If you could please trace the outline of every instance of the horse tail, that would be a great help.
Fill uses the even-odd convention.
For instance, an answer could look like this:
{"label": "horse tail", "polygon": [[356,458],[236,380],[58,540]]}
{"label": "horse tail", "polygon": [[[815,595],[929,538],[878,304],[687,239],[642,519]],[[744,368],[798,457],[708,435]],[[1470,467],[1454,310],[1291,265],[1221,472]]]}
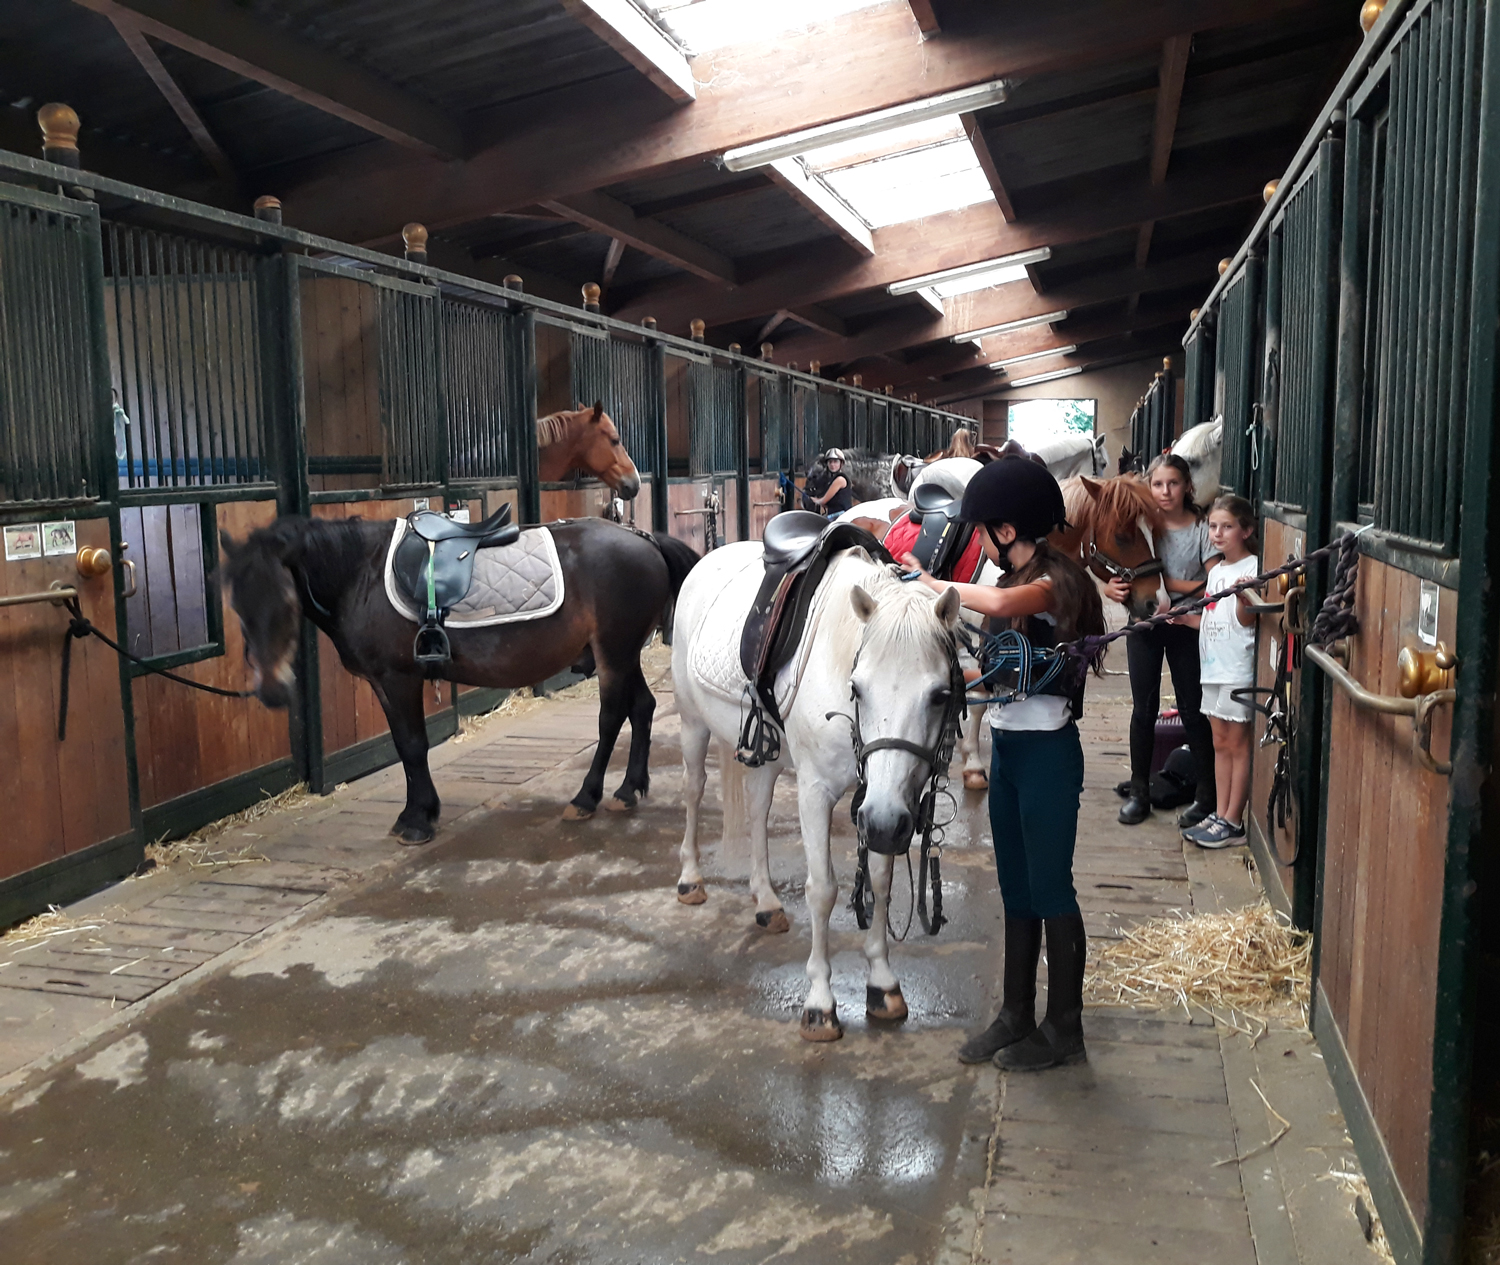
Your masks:
{"label": "horse tail", "polygon": [[668,569],[670,594],[662,613],[660,628],[665,643],[671,645],[672,626],[676,600],[689,573],[700,560],[700,556],[691,546],[667,533],[657,532],[652,535]]}

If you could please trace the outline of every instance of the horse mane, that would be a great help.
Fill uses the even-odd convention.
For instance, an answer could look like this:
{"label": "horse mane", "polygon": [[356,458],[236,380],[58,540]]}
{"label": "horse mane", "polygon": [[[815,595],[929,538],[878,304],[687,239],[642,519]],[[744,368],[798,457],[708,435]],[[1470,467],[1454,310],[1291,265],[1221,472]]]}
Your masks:
{"label": "horse mane", "polygon": [[577,414],[569,411],[558,411],[536,420],[536,436],[539,449],[546,448],[567,438],[572,423]]}
{"label": "horse mane", "polygon": [[224,577],[231,588],[260,561],[272,560],[291,569],[311,595],[326,606],[357,576],[370,554],[370,529],[388,529],[388,522],[354,519],[325,520],[288,514],[250,533],[233,552],[226,550]]}
{"label": "horse mane", "polygon": [[1159,533],[1162,526],[1160,511],[1146,483],[1139,477],[1127,474],[1093,481],[1099,490],[1097,497],[1090,495],[1081,477],[1073,488],[1065,488],[1065,506],[1069,521],[1081,525],[1092,525],[1094,535],[1105,536],[1126,528],[1139,519],[1145,519],[1153,534]]}
{"label": "horse mane", "polygon": [[869,647],[892,647],[906,654],[931,648],[944,649],[948,633],[933,613],[937,596],[924,586],[900,581],[896,568],[871,562],[852,551],[839,557],[840,572],[854,563],[866,573],[850,579],[850,585],[857,583],[877,602],[879,609],[866,630],[851,614],[849,622],[839,621],[836,627],[846,630],[854,638],[851,654],[862,636]]}

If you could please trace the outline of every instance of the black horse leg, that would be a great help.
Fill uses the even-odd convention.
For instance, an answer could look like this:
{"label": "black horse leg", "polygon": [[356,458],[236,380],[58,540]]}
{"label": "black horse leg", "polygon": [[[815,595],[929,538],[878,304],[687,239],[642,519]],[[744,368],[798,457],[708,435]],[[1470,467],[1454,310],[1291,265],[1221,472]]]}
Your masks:
{"label": "black horse leg", "polygon": [[441,805],[428,768],[429,744],[423,707],[424,680],[417,677],[391,674],[372,683],[386,715],[397,752],[403,764],[407,789],[407,803],[391,831],[404,844],[421,844],[433,839]]}
{"label": "black horse leg", "polygon": [[649,762],[652,722],[656,701],[638,665],[633,670],[633,695],[629,713],[629,719],[632,731],[630,751],[625,780],[613,796],[623,807],[634,807],[639,796],[644,796],[649,789]]}
{"label": "black horse leg", "polygon": [[571,802],[566,816],[573,819],[591,816],[602,799],[605,773],[620,731],[630,710],[632,698],[629,675],[607,664],[599,664],[600,692],[599,739],[594,758],[580,790]]}

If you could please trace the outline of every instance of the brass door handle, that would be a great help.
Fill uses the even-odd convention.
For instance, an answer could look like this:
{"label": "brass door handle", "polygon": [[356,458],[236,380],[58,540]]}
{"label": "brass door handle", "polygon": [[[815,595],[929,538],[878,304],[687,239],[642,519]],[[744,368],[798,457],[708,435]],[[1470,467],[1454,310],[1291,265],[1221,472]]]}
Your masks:
{"label": "brass door handle", "polygon": [[1303,652],[1306,659],[1316,665],[1344,691],[1356,707],[1380,713],[1412,716],[1413,723],[1413,752],[1420,763],[1434,773],[1446,776],[1452,773],[1452,762],[1435,760],[1431,752],[1431,715],[1437,707],[1454,701],[1456,695],[1453,689],[1437,689],[1418,698],[1375,694],[1364,687],[1327,650],[1314,646],[1305,646]]}
{"label": "brass door handle", "polygon": [[1431,650],[1404,646],[1398,656],[1399,692],[1403,698],[1414,698],[1453,688],[1454,669],[1457,661],[1445,643],[1439,641]]}
{"label": "brass door handle", "polygon": [[1437,761],[1431,753],[1431,736],[1432,712],[1440,705],[1451,703],[1456,699],[1456,693],[1452,688],[1438,690],[1425,694],[1419,700],[1413,717],[1414,733],[1414,752],[1421,763],[1431,771],[1444,776],[1452,775],[1452,761]]}
{"label": "brass door handle", "polygon": [[120,561],[121,565],[128,569],[128,588],[122,593],[122,597],[127,600],[137,595],[137,572],[136,565],[133,560],[123,557]]}

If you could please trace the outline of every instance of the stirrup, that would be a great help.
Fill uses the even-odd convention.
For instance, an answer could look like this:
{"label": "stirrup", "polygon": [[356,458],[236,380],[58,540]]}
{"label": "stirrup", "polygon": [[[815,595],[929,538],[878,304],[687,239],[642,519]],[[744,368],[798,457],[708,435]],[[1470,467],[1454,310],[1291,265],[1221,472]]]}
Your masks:
{"label": "stirrup", "polygon": [[437,675],[431,670],[447,664],[451,661],[451,648],[448,636],[442,626],[434,622],[421,624],[415,637],[413,652],[416,663],[428,671],[428,675]]}
{"label": "stirrup", "polygon": [[735,753],[736,760],[750,768],[756,768],[779,759],[781,752],[781,735],[779,727],[767,717],[765,709],[748,685],[746,691],[749,709],[742,727]]}

